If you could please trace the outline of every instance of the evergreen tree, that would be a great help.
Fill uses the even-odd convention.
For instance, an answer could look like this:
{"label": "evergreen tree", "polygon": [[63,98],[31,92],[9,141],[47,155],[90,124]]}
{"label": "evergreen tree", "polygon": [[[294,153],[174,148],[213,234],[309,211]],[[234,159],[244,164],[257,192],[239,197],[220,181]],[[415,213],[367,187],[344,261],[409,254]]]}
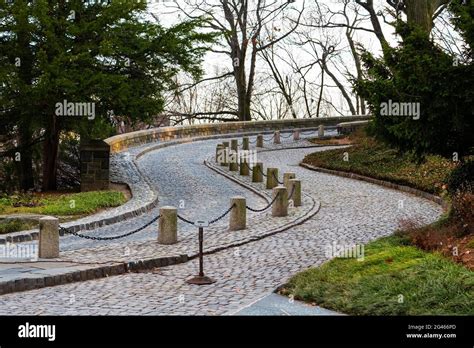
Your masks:
{"label": "evergreen tree", "polygon": [[[3,82],[0,92],[2,122],[18,133],[21,144],[25,146],[35,141],[33,134],[40,136],[43,143],[42,179],[44,190],[56,190],[56,180],[58,149],[61,132],[68,131],[80,132],[82,136],[88,136],[95,130],[103,128],[110,113],[127,116],[136,121],[146,121],[164,109],[162,92],[172,87],[174,77],[178,71],[184,71],[196,77],[201,73],[200,64],[208,44],[215,40],[213,35],[200,32],[201,19],[181,23],[170,28],[165,28],[158,23],[146,20],[146,2],[125,0],[104,1],[64,0],[9,0],[0,4],[0,55],[2,62],[0,73]],[[90,107],[89,113],[80,117],[75,109],[75,117],[63,116],[69,110],[62,110],[60,105],[68,103]],[[22,173],[30,173],[28,160],[24,150],[22,158]],[[24,189],[32,186],[30,178],[21,182]]]}

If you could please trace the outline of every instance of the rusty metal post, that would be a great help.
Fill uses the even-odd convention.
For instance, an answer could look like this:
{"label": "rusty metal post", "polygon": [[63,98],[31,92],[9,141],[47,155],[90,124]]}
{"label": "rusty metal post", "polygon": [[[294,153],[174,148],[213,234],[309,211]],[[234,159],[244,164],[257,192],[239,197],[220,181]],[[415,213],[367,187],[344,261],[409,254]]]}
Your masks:
{"label": "rusty metal post", "polygon": [[185,281],[188,282],[186,283],[197,285],[207,285],[215,282],[217,281],[209,277],[205,276],[203,266],[203,243],[204,239],[203,235],[204,231],[204,226],[208,226],[208,222],[203,222],[201,225],[199,220],[198,222],[194,223],[198,226],[199,230],[199,257],[198,255],[199,261],[199,274]]}

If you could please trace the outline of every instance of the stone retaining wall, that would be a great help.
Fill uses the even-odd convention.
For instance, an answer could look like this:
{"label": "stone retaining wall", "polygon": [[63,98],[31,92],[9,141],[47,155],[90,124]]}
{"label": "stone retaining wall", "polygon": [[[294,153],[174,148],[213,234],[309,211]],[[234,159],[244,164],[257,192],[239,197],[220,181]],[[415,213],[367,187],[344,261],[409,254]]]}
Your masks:
{"label": "stone retaining wall", "polygon": [[292,119],[261,121],[250,121],[232,122],[184,126],[162,127],[117,135],[104,140],[111,146],[111,153],[119,152],[131,147],[158,141],[167,141],[177,139],[206,136],[223,134],[268,131],[283,129],[314,128],[320,125],[331,126],[335,126],[341,122],[370,120],[371,116],[347,116],[343,117],[330,117],[320,118]]}

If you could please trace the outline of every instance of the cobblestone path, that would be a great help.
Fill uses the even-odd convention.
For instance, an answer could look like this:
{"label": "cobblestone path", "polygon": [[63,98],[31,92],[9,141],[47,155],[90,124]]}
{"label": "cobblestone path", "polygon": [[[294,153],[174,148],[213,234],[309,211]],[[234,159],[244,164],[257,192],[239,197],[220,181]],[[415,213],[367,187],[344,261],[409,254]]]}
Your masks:
{"label": "cobblestone path", "polygon": [[[242,246],[221,251],[204,257],[206,274],[217,279],[216,283],[206,286],[192,286],[184,280],[197,273],[197,260],[144,273],[135,273],[0,296],[0,315],[180,315],[215,315],[230,314],[268,294],[294,274],[309,267],[319,265],[330,257],[326,251],[334,243],[341,245],[365,243],[373,239],[393,233],[401,219],[411,218],[426,223],[436,220],[443,210],[434,203],[408,194],[363,182],[311,171],[298,166],[304,155],[324,148],[261,152],[258,157],[266,167],[272,165],[280,168],[280,172],[293,171],[302,181],[303,189],[321,201],[321,210],[316,216],[301,225],[286,231]],[[152,179],[164,183],[161,193],[165,204],[179,205],[177,201],[182,195],[190,215],[191,207],[202,202],[197,197],[204,194],[207,198],[222,194],[227,199],[215,203],[217,208],[228,207],[227,196],[243,193],[250,200],[250,192],[233,184],[224,183],[202,165],[197,153],[204,158],[214,151],[215,141],[189,144],[186,150],[194,159],[192,164],[182,162],[167,152],[176,152],[176,148],[165,149],[146,155],[154,158],[161,157],[162,162],[154,164],[143,157],[144,169],[152,175]],[[178,184],[182,180],[193,180],[193,187],[184,187]],[[163,177],[159,173],[160,166],[168,168]],[[254,203],[264,204],[256,195]],[[174,195],[172,190],[176,185],[178,194]],[[203,207],[201,212],[213,210]],[[199,190],[199,195],[194,196],[195,190]]]}

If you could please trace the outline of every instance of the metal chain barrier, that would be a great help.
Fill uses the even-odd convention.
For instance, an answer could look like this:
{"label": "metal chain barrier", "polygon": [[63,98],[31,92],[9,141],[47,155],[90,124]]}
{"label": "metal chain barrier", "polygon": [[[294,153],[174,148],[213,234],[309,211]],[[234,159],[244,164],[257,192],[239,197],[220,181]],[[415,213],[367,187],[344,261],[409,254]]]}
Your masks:
{"label": "metal chain barrier", "polygon": [[231,210],[235,207],[235,204],[233,204],[228,210],[218,217],[214,219],[209,221],[209,225],[213,224],[217,222],[223,218],[228,214],[229,214]]}
{"label": "metal chain barrier", "polygon": [[183,217],[178,214],[177,213],[177,218],[184,222],[189,224],[194,225],[194,222],[187,219]]}
{"label": "metal chain barrier", "polygon": [[[219,221],[229,214],[231,210],[235,207],[235,204],[234,204],[222,214],[216,218],[212,220],[209,221],[209,225],[213,224]],[[178,218],[179,219],[184,222],[193,225],[195,225],[195,222],[185,218],[178,214],[177,216]]]}
{"label": "metal chain barrier", "polygon": [[274,139],[275,135],[274,133],[273,136],[270,138],[269,139],[263,138],[264,141],[270,141]]}
{"label": "metal chain barrier", "polygon": [[283,184],[283,183],[279,181],[278,176],[274,173],[276,172],[273,172],[273,176],[274,178],[278,183],[279,184]]}
{"label": "metal chain barrier", "polygon": [[59,226],[60,231],[61,231],[65,234],[69,234],[82,238],[92,240],[104,241],[107,240],[114,240],[127,237],[131,235],[135,234],[143,230],[155,222],[160,218],[160,215],[159,215],[153,219],[143,226],[125,234],[116,236],[108,237],[100,237],[90,236],[71,231],[70,231],[66,228]]}
{"label": "metal chain barrier", "polygon": [[246,206],[247,209],[253,212],[262,212],[266,210],[271,207],[278,197],[279,196],[279,192],[268,205],[263,208],[259,209],[252,208],[248,206]]}
{"label": "metal chain barrier", "polygon": [[282,138],[286,139],[291,137],[292,135],[293,137],[293,133],[289,133],[289,134],[285,136],[281,135],[279,136]]}

